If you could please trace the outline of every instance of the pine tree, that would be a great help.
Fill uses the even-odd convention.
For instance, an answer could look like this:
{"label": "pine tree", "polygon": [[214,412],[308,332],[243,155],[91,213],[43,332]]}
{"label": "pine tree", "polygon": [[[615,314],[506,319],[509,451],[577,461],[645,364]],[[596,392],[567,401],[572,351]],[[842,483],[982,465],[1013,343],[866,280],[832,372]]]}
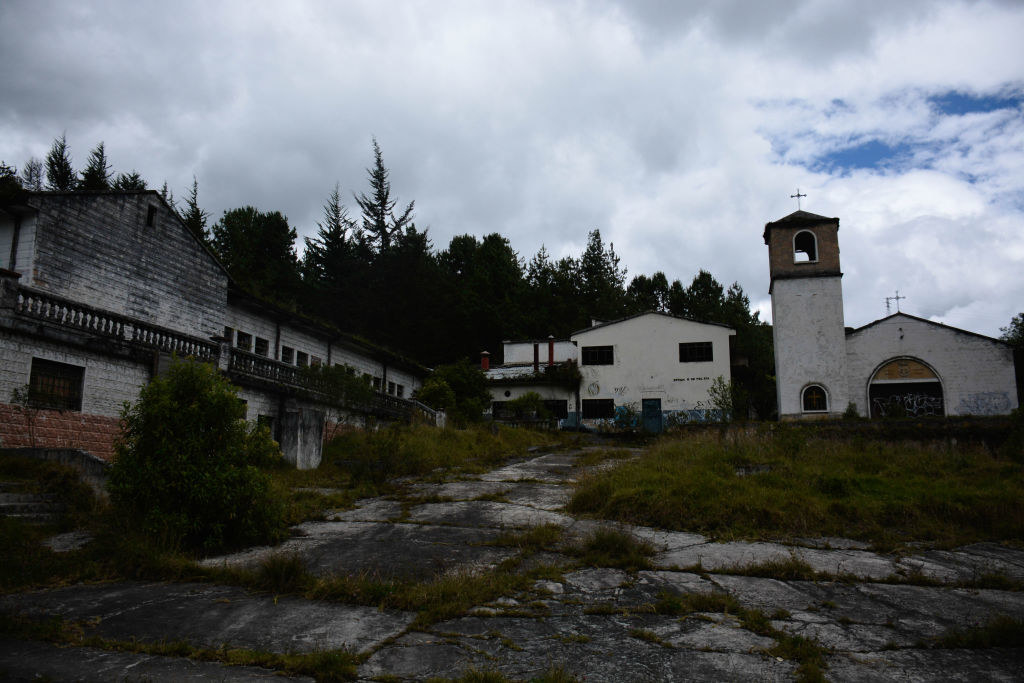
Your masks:
{"label": "pine tree", "polygon": [[391,185],[389,179],[389,170],[384,166],[379,145],[374,137],[373,144],[375,160],[373,169],[367,169],[372,194],[361,193],[356,199],[362,211],[362,226],[372,247],[379,253],[388,251],[395,239],[400,238],[408,227],[413,226],[412,217],[414,202],[410,202],[399,217],[393,212],[398,200],[391,198]]}
{"label": "pine tree", "polygon": [[106,191],[110,189],[110,178],[111,174],[110,165],[106,157],[104,144],[102,140],[90,153],[86,168],[82,172],[78,189],[85,191]]}
{"label": "pine tree", "polygon": [[129,174],[122,173],[118,174],[111,188],[119,191],[139,191],[146,190],[146,183],[137,171],[133,170]]}
{"label": "pine tree", "polygon": [[25,164],[21,172],[21,178],[23,187],[28,190],[35,191],[43,191],[44,173],[43,162],[35,157],[31,157]]}
{"label": "pine tree", "polygon": [[296,231],[288,225],[287,219],[279,212],[263,213],[250,206],[223,212],[223,216],[212,228],[211,243],[236,282],[252,292],[282,303],[291,304],[298,290],[299,280],[298,262],[294,247],[297,236]]}
{"label": "pine tree", "polygon": [[193,185],[186,201],[186,209],[184,215],[181,216],[182,220],[188,229],[202,241],[206,242],[209,238],[207,228],[207,224],[209,216],[208,212],[201,209],[198,204],[198,183],[195,175],[193,178]]}
{"label": "pine tree", "polygon": [[72,165],[69,149],[66,142],[66,135],[62,134],[60,138],[55,139],[45,160],[47,181],[46,186],[48,190],[65,192],[74,190],[77,177]]}

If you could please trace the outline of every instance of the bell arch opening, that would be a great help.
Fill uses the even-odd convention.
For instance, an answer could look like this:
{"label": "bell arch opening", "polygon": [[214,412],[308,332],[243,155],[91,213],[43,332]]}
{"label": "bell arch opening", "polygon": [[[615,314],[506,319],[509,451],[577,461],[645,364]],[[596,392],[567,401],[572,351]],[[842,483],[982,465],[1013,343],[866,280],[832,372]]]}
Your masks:
{"label": "bell arch opening", "polygon": [[818,260],[817,247],[817,242],[815,234],[808,230],[804,230],[797,233],[794,237],[793,243],[794,247],[794,262],[815,262]]}

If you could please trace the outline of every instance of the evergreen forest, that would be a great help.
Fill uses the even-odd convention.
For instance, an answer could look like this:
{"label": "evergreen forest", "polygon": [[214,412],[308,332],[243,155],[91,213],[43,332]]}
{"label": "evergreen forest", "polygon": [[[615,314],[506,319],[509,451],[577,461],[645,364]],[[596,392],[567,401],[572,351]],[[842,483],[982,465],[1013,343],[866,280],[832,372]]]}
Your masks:
{"label": "evergreen forest", "polygon": [[[225,211],[215,222],[200,205],[197,179],[180,202],[164,183],[160,193],[189,229],[214,250],[238,285],[264,301],[333,326],[431,366],[476,358],[485,349],[500,363],[503,340],[565,338],[596,320],[609,321],[650,310],[734,327],[734,400],[760,418],[769,417],[776,411],[771,328],[750,310],[750,301],[737,282],[727,287],[702,268],[687,285],[660,272],[627,278],[627,270],[597,228],[589,232],[582,254],[553,259],[542,244],[530,259],[522,258],[499,233],[454,236],[445,249],[432,244],[427,231],[416,227],[414,202],[401,203],[394,193],[380,147],[374,139],[366,189],[353,196],[355,203],[347,207],[338,184],[325,200],[315,234],[299,244],[296,230],[281,213],[244,206]],[[91,191],[147,189],[147,184],[137,171],[114,174],[102,142],[91,151],[85,169],[75,172],[64,135],[55,140],[45,160],[31,159],[20,170],[0,164],[0,193],[20,190]]]}

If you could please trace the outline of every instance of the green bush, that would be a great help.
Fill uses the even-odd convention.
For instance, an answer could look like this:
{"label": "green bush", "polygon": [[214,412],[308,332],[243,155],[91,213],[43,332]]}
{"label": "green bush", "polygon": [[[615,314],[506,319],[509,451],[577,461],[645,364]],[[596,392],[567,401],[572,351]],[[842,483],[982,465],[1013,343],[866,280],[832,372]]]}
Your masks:
{"label": "green bush", "polygon": [[139,400],[122,411],[123,431],[115,446],[116,456],[109,479],[110,500],[121,517],[159,543],[188,550],[208,552],[277,540],[284,535],[283,505],[271,491],[269,477],[257,468],[280,461],[280,450],[265,428],[244,422],[245,408],[228,381],[210,364],[177,361],[165,375],[154,379],[142,390]]}

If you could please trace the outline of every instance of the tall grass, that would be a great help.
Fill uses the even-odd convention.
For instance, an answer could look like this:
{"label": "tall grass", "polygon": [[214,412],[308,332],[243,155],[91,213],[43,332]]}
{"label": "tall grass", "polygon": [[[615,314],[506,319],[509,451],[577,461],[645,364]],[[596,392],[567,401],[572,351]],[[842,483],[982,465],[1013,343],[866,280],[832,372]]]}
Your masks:
{"label": "tall grass", "polygon": [[1024,538],[1024,465],[995,455],[982,446],[895,444],[865,440],[807,439],[783,428],[775,435],[765,433],[743,436],[702,435],[661,441],[641,458],[581,478],[568,508],[571,512],[668,529],[693,531],[721,538],[841,536],[870,541],[882,547],[917,540],[945,546],[980,540],[1008,540]]}

